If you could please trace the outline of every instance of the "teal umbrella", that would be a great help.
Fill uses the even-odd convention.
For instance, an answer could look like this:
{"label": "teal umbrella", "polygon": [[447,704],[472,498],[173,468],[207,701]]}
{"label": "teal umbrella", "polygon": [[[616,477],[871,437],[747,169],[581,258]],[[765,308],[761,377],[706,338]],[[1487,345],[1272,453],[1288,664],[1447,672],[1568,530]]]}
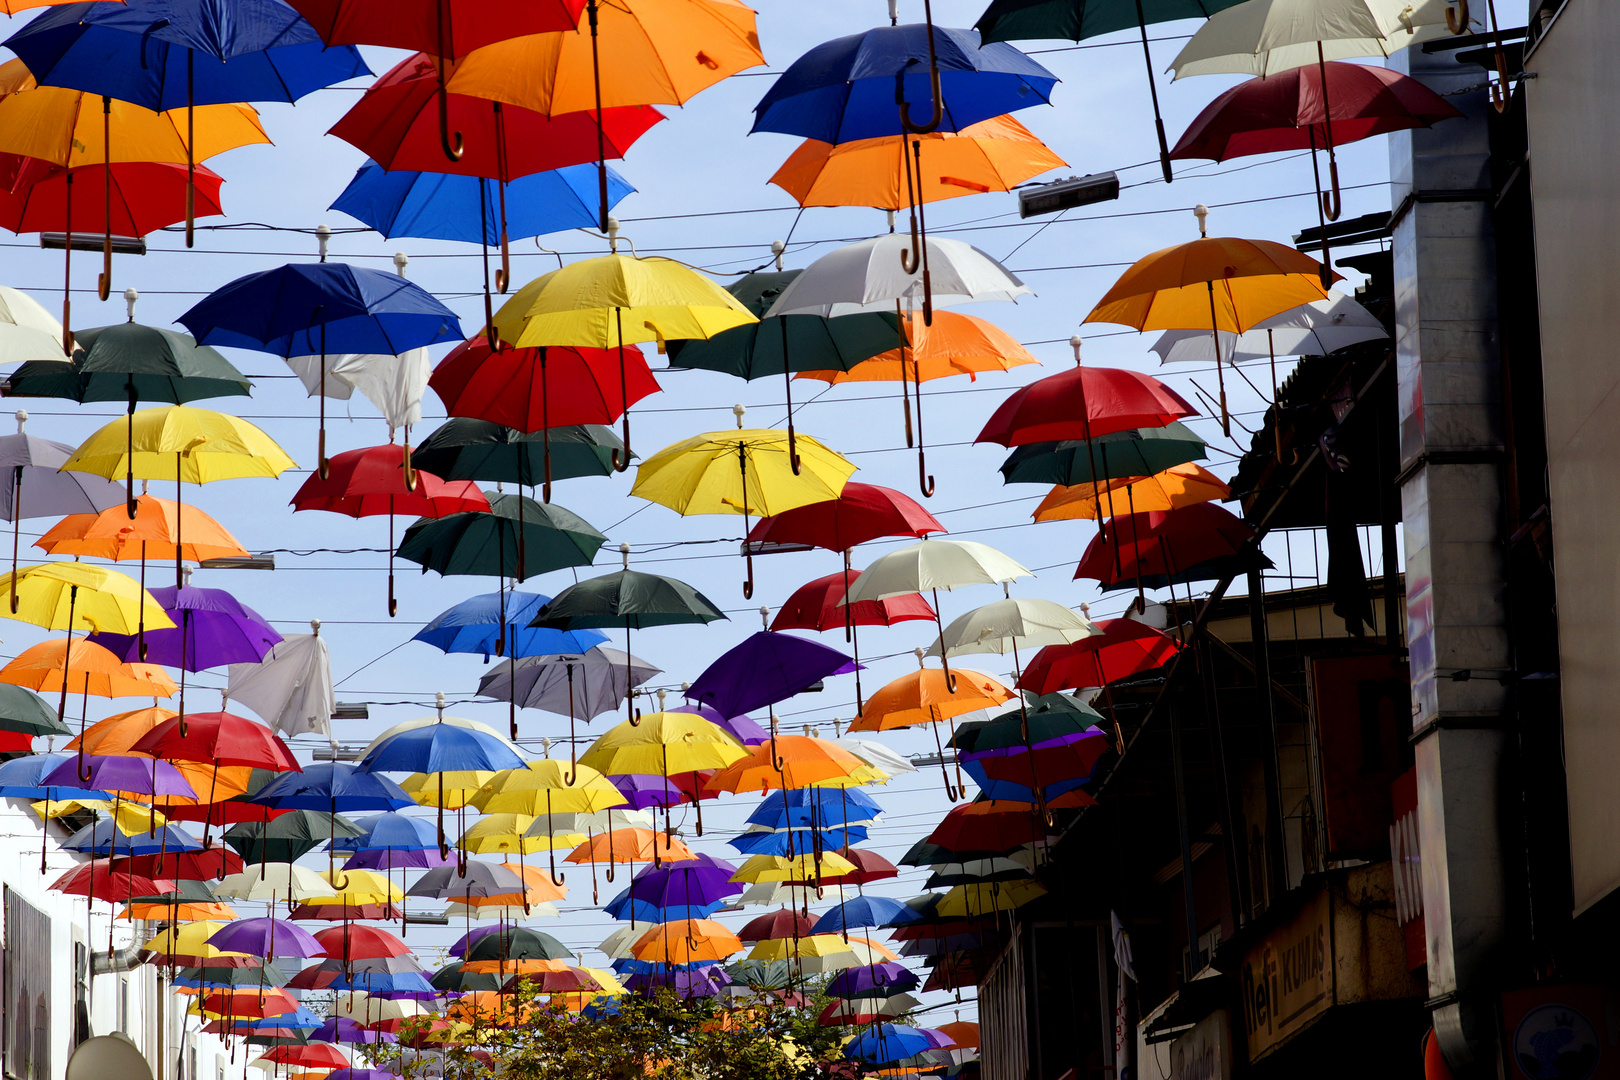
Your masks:
{"label": "teal umbrella", "polygon": [[791,452],[794,433],[791,390],[793,372],[834,370],[846,371],[865,360],[895,348],[902,340],[898,315],[887,312],[867,312],[831,318],[803,314],[764,318],[765,313],[802,270],[750,273],[726,288],[761,321],[727,330],[708,339],[669,341],[667,348],[671,367],[712,370],[750,380],[777,375],[784,376]]}
{"label": "teal umbrella", "polygon": [[1162,427],[1125,430],[1087,440],[1035,443],[1015,448],[1000,467],[1005,483],[1030,483],[1072,485],[1138,476],[1150,476],[1174,466],[1207,457],[1205,443],[1181,422],[1174,421]]}
{"label": "teal umbrella", "polygon": [[606,537],[581,518],[556,504],[542,504],[523,496],[486,491],[491,511],[459,513],[436,519],[420,519],[408,528],[397,551],[398,556],[445,575],[483,575],[523,579],[557,569],[590,565]]}
{"label": "teal umbrella", "polygon": [[72,735],[72,731],[59,718],[56,710],[37,694],[21,686],[0,683],[0,731],[16,732],[33,736],[46,735]]}
{"label": "teal umbrella", "polygon": [[[134,289],[126,292],[131,318],[126,323],[76,332],[73,359],[27,361],[11,375],[8,396],[64,398],[78,402],[125,401],[131,418],[139,401],[179,404],[221,396],[249,396],[252,383],[213,347],[199,345],[187,334],[133,322]],[[133,485],[133,453],[126,490],[128,516],[132,521],[137,514]]]}
{"label": "teal umbrella", "polygon": [[444,479],[510,483],[543,487],[543,501],[550,502],[550,486],[546,470],[546,454],[550,454],[550,479],[613,474],[612,453],[624,453],[624,444],[609,428],[601,425],[570,425],[526,433],[486,420],[452,417],[426,437],[412,455],[418,467]]}

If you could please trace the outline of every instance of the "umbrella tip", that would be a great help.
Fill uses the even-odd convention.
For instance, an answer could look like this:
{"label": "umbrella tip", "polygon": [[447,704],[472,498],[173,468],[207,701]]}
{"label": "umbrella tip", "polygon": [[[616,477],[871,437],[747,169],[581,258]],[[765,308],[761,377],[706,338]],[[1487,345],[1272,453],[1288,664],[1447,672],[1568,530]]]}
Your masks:
{"label": "umbrella tip", "polygon": [[435,696],[435,705],[440,719],[442,720],[443,716],[443,712],[446,704],[446,699],[443,691],[436,691]]}
{"label": "umbrella tip", "polygon": [[552,740],[548,737],[542,737],[541,742],[543,757],[549,758],[549,751]]}
{"label": "umbrella tip", "polygon": [[409,257],[403,252],[396,252],[391,259],[396,269],[396,273],[402,278],[406,276],[405,269],[409,262]]}
{"label": "umbrella tip", "polygon": [[328,225],[322,223],[315,229],[318,245],[318,252],[319,262],[325,263],[328,252],[328,246],[332,231]]}
{"label": "umbrella tip", "polygon": [[775,240],[771,242],[770,249],[774,258],[775,269],[780,273],[784,268],[784,262],[783,257],[785,250],[785,245],[783,241]]}
{"label": "umbrella tip", "polygon": [[623,569],[627,571],[629,569],[630,545],[628,542],[620,542],[619,547],[623,565]]}
{"label": "umbrella tip", "polygon": [[1206,205],[1199,203],[1193,208],[1193,214],[1197,218],[1201,237],[1207,237],[1207,219],[1209,211]]}
{"label": "umbrella tip", "polygon": [[123,298],[126,302],[127,314],[127,321],[133,322],[136,303],[139,297],[138,291],[132,287],[124,289]]}
{"label": "umbrella tip", "polygon": [[607,224],[606,234],[610,244],[610,252],[616,254],[619,234],[620,230],[620,222],[615,216],[609,215],[606,220]]}
{"label": "umbrella tip", "polygon": [[315,636],[318,636],[321,624],[320,619],[310,619],[310,625]]}
{"label": "umbrella tip", "polygon": [[28,419],[28,412],[24,409],[18,409],[15,414],[15,418],[17,422],[17,428],[19,434],[23,433],[25,425]]}
{"label": "umbrella tip", "polygon": [[1069,337],[1069,344],[1073,351],[1074,359],[1076,366],[1082,366],[1082,352],[1083,338],[1077,334]]}
{"label": "umbrella tip", "polygon": [[740,430],[743,425],[743,418],[746,412],[746,408],[742,403],[738,403],[733,406],[732,410],[736,419],[737,428]]}
{"label": "umbrella tip", "polygon": [[771,609],[768,605],[761,605],[759,612],[761,616],[763,629],[767,631],[770,629],[769,624],[769,617]]}

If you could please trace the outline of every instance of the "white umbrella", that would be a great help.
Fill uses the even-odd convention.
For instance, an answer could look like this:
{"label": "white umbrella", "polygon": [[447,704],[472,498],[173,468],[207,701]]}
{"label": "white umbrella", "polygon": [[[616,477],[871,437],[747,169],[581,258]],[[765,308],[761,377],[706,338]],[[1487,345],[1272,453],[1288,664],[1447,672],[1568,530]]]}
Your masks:
{"label": "white umbrella", "polygon": [[917,767],[902,755],[885,745],[872,740],[865,740],[846,736],[831,741],[836,745],[848,751],[868,764],[888,773],[892,776],[917,771]]}
{"label": "white umbrella", "polygon": [[320,356],[316,355],[289,357],[286,361],[303,383],[309,396],[321,396],[323,429],[325,399],[348,400],[356,389],[382,413],[390,429],[390,442],[396,429],[404,429],[404,466],[410,471],[410,426],[421,421],[421,402],[432,372],[432,364],[426,348],[416,348],[397,355],[345,353]]}
{"label": "white umbrella", "polygon": [[64,332],[61,323],[28,294],[9,286],[0,286],[0,363],[13,363],[31,360],[64,360],[68,351],[64,347]]}
{"label": "white umbrella", "polygon": [[306,898],[330,895],[333,890],[332,884],[311,870],[290,863],[269,862],[246,865],[242,871],[225,876],[212,887],[217,898],[250,901],[265,901],[284,900],[296,902]]}
{"label": "white umbrella", "polygon": [[759,882],[749,887],[737,900],[739,906],[761,905],[766,906],[797,905],[805,899],[807,891],[813,894],[810,899],[817,903],[843,901],[856,895],[841,886],[833,885],[823,886],[817,896],[813,887],[793,885],[783,882]]}
{"label": "white umbrella", "polygon": [[[931,324],[933,307],[977,301],[1015,301],[1018,296],[1034,293],[996,260],[972,245],[953,239],[907,237],[891,233],[841,247],[816,260],[788,284],[764,317],[805,314],[828,318],[865,311],[893,309],[899,318],[903,301],[910,308],[920,300],[925,324]],[[904,361],[907,342],[902,317],[898,336],[907,446],[918,445],[919,485],[925,498],[934,494],[934,479],[927,474],[922,442],[921,381],[917,383],[918,408],[916,437],[914,441]]]}
{"label": "white umbrella", "polygon": [[363,991],[345,991],[336,994],[328,1011],[329,1016],[346,1018],[363,1025],[374,1024],[387,1020],[403,1020],[431,1014],[431,1010],[413,999],[392,999],[373,996]]}
{"label": "white umbrella", "polygon": [[278,731],[289,737],[312,731],[332,739],[330,721],[336,702],[329,654],[324,640],[319,635],[319,620],[311,620],[313,633],[309,635],[286,635],[258,664],[231,664],[229,670],[226,697],[246,705]]}
{"label": "white umbrella", "polygon": [[598,645],[581,654],[561,654],[525,657],[501,661],[479,680],[478,696],[507,701],[515,699],[517,705],[587,720],[616,709],[625,701],[627,669],[631,686],[640,686],[663,670],[622,651]]}
{"label": "white umbrella", "polygon": [[[1382,323],[1362,305],[1335,289],[1327,298],[1297,307],[1260,322],[1241,335],[1219,330],[1222,360],[1229,363],[1296,355],[1326,355],[1351,345],[1389,337]],[[1151,349],[1161,357],[1161,363],[1197,362],[1214,363],[1216,354],[1207,330],[1167,330],[1154,343]]]}
{"label": "white umbrella", "polygon": [[[928,590],[933,596],[937,630],[944,635],[936,590],[976,584],[1007,584],[1019,578],[1034,576],[1029,570],[996,549],[977,542],[952,540],[925,540],[899,549],[881,557],[864,569],[840,603],[855,603],[866,600],[879,600]],[[946,659],[944,664],[948,685],[954,693],[955,682]]]}
{"label": "white umbrella", "polygon": [[521,905],[474,906],[459,902],[449,904],[445,914],[452,920],[470,920],[475,921],[496,920],[519,922],[526,918],[543,917],[560,917],[560,911],[554,902],[532,902],[526,912]]}
{"label": "white umbrella", "polygon": [[1014,654],[1016,666],[1019,649],[1037,649],[1048,645],[1069,644],[1103,633],[1088,618],[1056,602],[1037,598],[1020,597],[1004,599],[972,610],[946,626],[926,655],[939,657],[943,644],[946,656],[977,653]]}

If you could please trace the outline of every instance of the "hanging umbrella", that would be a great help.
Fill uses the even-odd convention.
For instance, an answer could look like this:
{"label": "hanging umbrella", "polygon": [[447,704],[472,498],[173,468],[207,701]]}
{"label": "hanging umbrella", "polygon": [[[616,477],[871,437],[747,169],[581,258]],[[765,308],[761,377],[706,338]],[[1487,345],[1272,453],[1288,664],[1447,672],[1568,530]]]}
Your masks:
{"label": "hanging umbrella", "polygon": [[850,657],[813,641],[767,630],[752,635],[714,661],[684,692],[688,699],[709,705],[723,716],[736,716],[775,704],[804,691],[832,675],[853,671],[854,663]]}
{"label": "hanging umbrella", "polygon": [[[892,1065],[916,1056],[931,1048],[930,1040],[918,1029],[902,1025],[883,1023],[852,1040],[844,1048],[845,1058],[852,1061],[865,1062],[875,1065]],[[917,982],[913,976],[913,987]]]}
{"label": "hanging umbrella", "polygon": [[1014,654],[1016,667],[1019,648],[1036,649],[1049,645],[1070,644],[1102,633],[1084,615],[1055,602],[1038,598],[1009,598],[973,609],[946,626],[926,655],[939,657],[942,649],[947,656],[977,653]]}
{"label": "hanging umbrella", "polygon": [[1118,551],[1094,539],[1083,554],[1075,577],[1097,579],[1105,590],[1134,587],[1161,588],[1192,581],[1218,579],[1228,572],[1240,573],[1250,568],[1270,567],[1271,562],[1250,544],[1254,531],[1228,511],[1208,503],[1200,503],[1170,511],[1141,513],[1116,518],[1110,527],[1117,531]]}
{"label": "hanging umbrella", "polygon": [[319,846],[322,841],[361,835],[360,827],[342,815],[330,815],[306,809],[289,811],[266,822],[244,822],[234,825],[223,834],[224,840],[248,862],[264,863],[277,862],[291,863]]}
{"label": "hanging umbrella", "polygon": [[807,629],[822,632],[842,627],[851,642],[856,683],[856,712],[858,717],[864,709],[864,698],[861,690],[858,627],[862,625],[891,625],[906,621],[935,619],[935,612],[919,593],[851,604],[840,603],[859,573],[846,570],[815,579],[798,588],[783,605],[769,627],[772,631]]}
{"label": "hanging umbrella", "polygon": [[1197,410],[1156,378],[1126,369],[1085,367],[1078,362],[1071,368],[1017,389],[1001,403],[974,441],[994,442],[1011,447],[1062,440],[1086,440],[1087,463],[1101,457],[1100,438],[1134,429],[1163,427],[1181,418],[1197,415]]}
{"label": "hanging umbrella", "polygon": [[162,162],[125,162],[67,169],[39,159],[20,158],[11,189],[0,192],[0,226],[16,233],[63,231],[71,224],[79,234],[94,233],[124,237],[141,237],[186,220],[188,204],[197,218],[224,215],[220,192],[224,178],[206,167],[196,166],[189,175],[184,165]]}
{"label": "hanging umbrella", "polygon": [[721,924],[709,919],[681,919],[659,924],[639,938],[632,947],[632,954],[637,960],[661,961],[667,964],[688,964],[702,962],[717,962],[742,950],[742,944],[735,935]]}
{"label": "hanging umbrella", "polygon": [[323,40],[333,44],[376,45],[390,48],[430,51],[439,56],[454,57],[508,37],[575,28],[583,8],[583,0],[544,0],[540,3],[492,5],[484,0],[413,0],[404,4],[374,0],[298,0],[293,5],[316,29]]}
{"label": "hanging umbrella", "polygon": [[[495,771],[522,766],[523,760],[513,747],[490,728],[476,722],[443,715],[443,698],[441,694],[438,716],[408,721],[387,730],[367,747],[358,769],[366,773],[379,771],[436,774],[442,784],[445,772]],[[443,807],[441,798],[438,821],[438,843],[441,855],[448,853],[443,830]]]}
{"label": "hanging umbrella", "polygon": [[[1178,465],[1207,457],[1206,443],[1177,420],[1160,427],[1130,428],[1086,439],[1026,443],[1015,447],[1000,467],[1005,483],[1035,483],[1074,486],[1100,480],[1151,475]],[[1207,345],[1207,335],[1198,335]]]}
{"label": "hanging umbrella", "polygon": [[226,696],[249,706],[282,734],[290,736],[305,732],[330,735],[330,720],[336,703],[328,649],[319,634],[319,620],[312,620],[313,634],[288,635],[257,664],[232,664],[229,670]]}
{"label": "hanging umbrella", "polygon": [[[533,656],[520,653],[517,659],[504,661],[479,681],[478,696],[508,701],[513,707],[536,708],[570,717],[569,740],[574,741],[574,718],[587,720],[616,709],[635,689],[663,671],[621,651],[597,645],[583,652]],[[590,630],[564,631],[527,627],[523,633],[599,636]]]}
{"label": "hanging umbrella", "polygon": [[[580,764],[609,774],[655,775],[666,778],[702,770],[721,769],[746,756],[744,749],[718,726],[698,716],[689,713],[657,712],[619,724],[597,739],[578,760]],[[701,801],[693,800],[698,812],[696,828],[702,836]]]}
{"label": "hanging umbrella", "polygon": [[776,375],[783,376],[790,438],[794,435],[791,373],[827,369],[843,371],[884,350],[895,340],[897,322],[884,311],[830,319],[815,315],[799,315],[766,319],[764,314],[800,270],[748,273],[726,289],[760,320],[718,333],[705,340],[682,340],[669,344],[670,364],[675,367],[708,369],[751,380]]}
{"label": "hanging umbrella", "polygon": [[325,463],[323,469],[310,476],[294,495],[290,503],[297,511],[320,510],[345,514],[354,518],[387,514],[389,521],[389,543],[388,612],[391,618],[397,613],[393,569],[393,519],[398,512],[429,520],[462,513],[489,510],[489,502],[473,483],[466,481],[447,481],[411,466],[409,450],[392,444],[342,452]]}
{"label": "hanging umbrella", "polygon": [[1091,485],[1054,487],[1031,515],[1037,521],[1088,519],[1150,511],[1166,511],[1202,502],[1221,501],[1230,497],[1230,487],[1206,470],[1192,463],[1185,463],[1147,477],[1128,477],[1107,481],[1100,493]]}
{"label": "hanging umbrella", "polygon": [[[892,210],[904,209],[911,201],[931,202],[991,191],[1008,191],[1043,173],[1067,165],[1011,115],[999,115],[954,131],[937,131],[922,135],[894,135],[835,143],[810,138],[796,149],[770,179],[803,206],[868,206]],[[915,176],[909,199],[906,187],[906,143],[908,139],[924,144],[929,160],[929,173]]]}
{"label": "hanging umbrella", "polygon": [[64,353],[62,326],[40,303],[24,292],[8,286],[0,286],[0,363],[13,363],[36,359],[60,359]]}
{"label": "hanging umbrella", "polygon": [[562,590],[538,612],[530,625],[568,630],[624,626],[626,632],[625,679],[627,709],[634,682],[629,640],[631,627],[639,628],[687,623],[705,623],[728,618],[709,600],[686,583],[673,578],[630,571],[628,543],[619,546],[625,567],[619,572],[585,580]]}
{"label": "hanging umbrella", "polygon": [[[1355,300],[1337,290],[1331,290],[1325,299],[1305,304],[1258,323],[1242,336],[1223,331],[1219,336],[1222,359],[1234,363],[1294,355],[1327,355],[1355,344],[1389,337],[1381,321]],[[1171,330],[1161,334],[1152,347],[1164,363],[1183,362],[1212,363],[1216,355],[1208,334],[1201,331]]]}
{"label": "hanging umbrella", "polygon": [[[640,464],[632,494],[669,507],[680,514],[743,514],[745,531],[750,513],[766,516],[837,497],[857,466],[806,435],[796,441],[791,433],[770,429],[742,429],[742,406],[736,406],[738,430],[702,433],[660,451]],[[745,598],[753,595],[752,552],[744,547],[748,575],[743,591]]]}
{"label": "hanging umbrella", "polygon": [[[498,771],[473,797],[471,803],[486,814],[519,814],[534,819],[534,835],[549,838],[555,814],[593,813],[624,804],[624,797],[594,767],[577,763],[566,769],[561,761],[540,760],[528,762],[524,767]],[[559,884],[564,880],[555,870],[555,844],[548,844],[547,849],[551,854],[550,880]],[[572,847],[585,837],[581,836],[565,846]]]}
{"label": "hanging umbrella", "polygon": [[801,938],[811,935],[814,921],[790,908],[783,908],[758,917],[745,924],[738,934],[739,940],[747,944],[754,944],[762,941]]}
{"label": "hanging umbrella", "polygon": [[[519,347],[563,345],[618,350],[621,401],[629,401],[624,345],[640,342],[709,337],[722,331],[758,320],[727,291],[683,264],[659,257],[637,258],[616,254],[575,262],[531,281],[502,305],[491,324],[502,340]],[[623,412],[622,437],[628,454],[630,443],[628,409]],[[628,458],[614,461],[620,472],[628,468]]]}
{"label": "hanging umbrella", "polygon": [[[552,479],[612,475],[614,453],[623,453],[623,444],[609,428],[596,424],[572,424],[529,433],[484,420],[453,416],[427,436],[417,448],[415,456],[422,468],[449,479],[513,483],[541,487],[543,501],[550,502],[548,475]],[[496,356],[505,357],[520,350],[506,350]],[[556,350],[559,356],[569,350]]]}
{"label": "hanging umbrella", "polygon": [[490,506],[487,512],[457,512],[438,520],[422,519],[408,527],[396,554],[443,575],[492,575],[520,580],[557,569],[589,565],[606,538],[585,521],[557,504],[542,504],[521,495],[484,492]]}
{"label": "hanging umbrella", "polygon": [[[269,141],[252,107],[241,103],[209,105],[194,109],[159,112],[130,101],[122,94],[112,96],[38,83],[30,68],[19,58],[0,67],[0,153],[40,159],[69,170],[99,163],[106,169],[120,161],[160,162],[193,166],[198,162],[238,146]],[[63,354],[72,354],[70,307],[67,294],[71,279],[70,244],[64,259]],[[103,238],[104,267],[97,290],[104,299],[110,289],[110,234]],[[103,216],[110,222],[112,215],[107,204],[113,188],[103,180]],[[68,11],[69,32],[83,9],[74,7]],[[98,64],[81,65],[92,79]],[[71,210],[71,196],[65,198],[65,214]]]}
{"label": "hanging umbrella", "polygon": [[1324,61],[1378,56],[1387,57],[1402,49],[1436,37],[1469,32],[1469,25],[1456,26],[1454,13],[1446,3],[1427,0],[1415,4],[1400,0],[1264,0],[1238,10],[1218,13],[1196,32],[1169,66],[1177,79],[1191,75],[1229,73],[1265,76]]}
{"label": "hanging umbrella", "polygon": [[865,711],[850,726],[850,731],[880,731],[926,724],[934,724],[936,744],[947,795],[954,803],[961,793],[960,769],[953,789],[946,767],[947,758],[938,729],[939,724],[951,721],[951,737],[956,737],[954,718],[998,705],[1012,698],[1012,692],[991,676],[960,667],[950,673],[955,688],[948,685],[947,671],[925,668],[919,655],[919,670],[888,683],[868,698]]}
{"label": "hanging umbrella", "polygon": [[[17,568],[20,520],[26,518],[100,512],[123,503],[123,493],[112,482],[59,470],[73,454],[73,448],[66,444],[40,439],[25,433],[26,411],[17,410],[18,432],[13,435],[0,437],[0,470],[10,470],[9,482],[0,487],[0,516],[13,523],[13,574]],[[10,611],[16,613],[18,601],[13,589],[10,593]]]}
{"label": "hanging umbrella", "polygon": [[[1021,577],[1032,576],[1027,569],[995,549],[975,542],[943,540],[926,540],[886,554],[868,566],[846,594],[846,603],[857,603],[864,600],[881,599],[929,590],[932,596],[937,628],[943,633],[937,594],[939,588],[952,589],[972,584],[1007,584]],[[945,668],[947,688],[955,688],[947,661]]]}
{"label": "hanging umbrella", "polygon": [[308,395],[348,401],[357,390],[379,410],[388,426],[390,442],[397,430],[410,428],[421,421],[421,403],[431,372],[431,361],[426,348],[418,347],[393,354],[333,352],[325,355],[291,356],[284,359],[303,384]]}
{"label": "hanging umbrella", "polygon": [[[550,601],[550,597],[535,593],[521,593],[514,590],[505,595],[485,594],[473,597],[440,613],[411,638],[434,646],[447,653],[481,654],[486,662],[494,655],[509,655],[515,658],[526,658],[559,653],[581,653],[606,640],[605,635],[589,630],[561,631],[529,627],[529,622],[537,611]],[[502,696],[485,692],[484,684],[498,676],[493,673],[482,678],[479,692],[481,696]],[[510,665],[503,665],[502,670],[511,671]],[[654,668],[647,676],[658,673]]]}
{"label": "hanging umbrella", "polygon": [[42,697],[24,687],[0,683],[0,731],[21,733],[32,736],[45,735],[71,735],[70,731]]}
{"label": "hanging umbrella", "polygon": [[[600,116],[605,108],[684,103],[694,95],[737,71],[765,63],[755,26],[755,12],[737,0],[624,0],[609,5],[586,0],[587,36],[576,29],[503,40],[466,55],[446,84],[452,92],[471,93],[557,116],[588,109]],[[598,128],[598,158],[600,206],[598,228],[608,231],[604,134]],[[604,50],[614,61],[604,70],[599,59]]]}
{"label": "hanging umbrella", "polygon": [[[323,372],[326,352],[391,354],[462,337],[457,317],[429,293],[396,274],[325,262],[314,264],[293,264],[240,277],[211,293],[177,319],[203,344],[221,344],[287,356],[321,355]],[[328,477],[325,449],[325,393],[320,396],[319,476]]]}
{"label": "hanging umbrella", "polygon": [[1018,683],[1019,688],[1040,694],[1049,694],[1059,690],[1108,685],[1163,666],[1172,660],[1179,648],[1175,640],[1163,632],[1131,618],[1097,621],[1101,634],[1072,644],[1047,646],[1032,658]]}

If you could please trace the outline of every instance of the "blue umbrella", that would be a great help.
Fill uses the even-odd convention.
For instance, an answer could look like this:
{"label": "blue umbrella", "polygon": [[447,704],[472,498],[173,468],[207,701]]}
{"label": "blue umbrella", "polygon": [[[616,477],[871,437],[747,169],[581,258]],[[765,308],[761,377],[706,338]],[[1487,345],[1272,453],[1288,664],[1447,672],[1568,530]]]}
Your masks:
{"label": "blue umbrella", "polygon": [[116,857],[155,854],[167,851],[188,851],[201,850],[202,845],[187,833],[167,824],[158,832],[127,835],[117,828],[115,822],[109,819],[81,828],[60,845],[65,849],[94,856]]}
{"label": "blue umbrella", "polygon": [[324,1019],[300,1005],[294,1012],[259,1018],[232,1020],[232,1026],[251,1029],[284,1028],[316,1029],[322,1025]]}
{"label": "blue umbrella", "polygon": [[1032,786],[987,776],[982,760],[961,761],[961,768],[979,787],[983,797],[991,801],[1034,802],[1053,799],[1063,794],[1080,788],[1090,780],[1089,775],[1064,779],[1042,787],[1039,801]]}
{"label": "blue umbrella", "polygon": [[[324,446],[326,352],[396,355],[415,348],[464,337],[455,314],[426,291],[401,276],[342,263],[294,264],[246,275],[219,288],[178,318],[200,344],[251,349],[285,357],[317,355],[321,356],[319,474],[324,480],[329,474]],[[407,442],[405,461],[407,479],[411,477]]]}
{"label": "blue umbrella", "polygon": [[675,904],[660,906],[652,902],[634,898],[627,889],[603,908],[604,913],[616,920],[640,923],[660,923],[686,919],[707,919],[726,903],[721,899],[708,904]]}
{"label": "blue umbrella", "polygon": [[298,809],[338,811],[395,810],[417,805],[405,791],[386,777],[362,771],[355,765],[333,762],[311,764],[301,772],[284,774],[243,800],[275,809]]}
{"label": "blue umbrella", "polygon": [[[1048,102],[1057,76],[1014,47],[1000,41],[981,47],[977,31],[912,24],[874,29],[824,42],[793,61],[756,106],[753,131],[773,131],[834,143],[932,130],[955,131],[1001,114]],[[934,111],[933,124],[908,124],[908,110],[917,106]],[[897,81],[902,87],[903,104],[896,104]],[[937,75],[930,74],[931,53]]]}
{"label": "blue umbrella", "polygon": [[931,1048],[931,1042],[919,1029],[903,1025],[883,1024],[868,1030],[845,1045],[845,1055],[848,1060],[865,1062],[877,1065],[893,1064],[915,1056]]}
{"label": "blue umbrella", "polygon": [[[22,59],[40,85],[60,86],[134,103],[158,111],[186,106],[189,118],[193,105],[256,101],[292,102],[317,89],[371,73],[355,46],[327,47],[307,21],[281,0],[135,0],[120,4],[85,2],[57,6],[37,16],[4,43]],[[187,248],[193,245],[194,164],[188,140]],[[106,300],[111,282],[110,222],[99,293]]]}
{"label": "blue umbrella", "polygon": [[[497,652],[496,643],[502,639],[500,593],[477,595],[439,614],[414,636],[413,640],[423,641],[448,653],[467,653],[482,654],[486,663]],[[563,631],[529,625],[537,611],[551,600],[549,596],[514,591],[507,594],[505,604],[506,621],[503,655],[517,657],[583,653],[608,639],[606,635],[593,630]]]}
{"label": "blue umbrella", "polygon": [[869,795],[855,788],[803,788],[785,791],[783,800],[770,799],[763,802],[746,819],[748,824],[766,826],[773,829],[815,827],[820,828],[875,821],[883,808]]}
{"label": "blue umbrella", "polygon": [[[504,184],[476,176],[387,170],[368,159],[331,206],[372,227],[387,238],[408,237],[446,240],[497,246],[510,239],[522,239],[575,228],[594,228],[597,222],[595,166],[584,164],[523,176]],[[610,208],[635,190],[621,175],[608,168]]]}
{"label": "blue umbrella", "polygon": [[738,851],[748,855],[760,854],[791,857],[818,850],[836,850],[865,841],[868,837],[867,829],[863,825],[819,830],[800,829],[745,831],[727,842]]}
{"label": "blue umbrella", "polygon": [[405,851],[424,850],[437,846],[434,828],[428,820],[394,812],[386,812],[355,820],[355,825],[363,831],[358,836],[333,838],[331,846],[337,850],[356,851],[397,850]]}
{"label": "blue umbrella", "polygon": [[364,756],[358,767],[362,773],[384,772],[435,773],[450,771],[497,771],[524,767],[525,762],[507,742],[486,731],[441,720],[386,736]]}
{"label": "blue umbrella", "polygon": [[393,973],[377,971],[355,971],[347,977],[342,974],[324,988],[337,991],[362,991],[374,994],[437,996],[437,991],[423,974],[409,971]]}
{"label": "blue umbrella", "polygon": [[838,903],[818,918],[812,929],[813,934],[845,932],[852,928],[894,926],[914,921],[919,917],[915,910],[896,900],[887,897],[863,895],[854,899]]}
{"label": "blue umbrella", "polygon": [[56,800],[66,791],[71,791],[70,797],[77,800],[87,799],[112,800],[113,796],[108,792],[43,784],[44,779],[77,756],[72,752],[51,752],[42,754],[32,754],[0,763],[0,797]]}

